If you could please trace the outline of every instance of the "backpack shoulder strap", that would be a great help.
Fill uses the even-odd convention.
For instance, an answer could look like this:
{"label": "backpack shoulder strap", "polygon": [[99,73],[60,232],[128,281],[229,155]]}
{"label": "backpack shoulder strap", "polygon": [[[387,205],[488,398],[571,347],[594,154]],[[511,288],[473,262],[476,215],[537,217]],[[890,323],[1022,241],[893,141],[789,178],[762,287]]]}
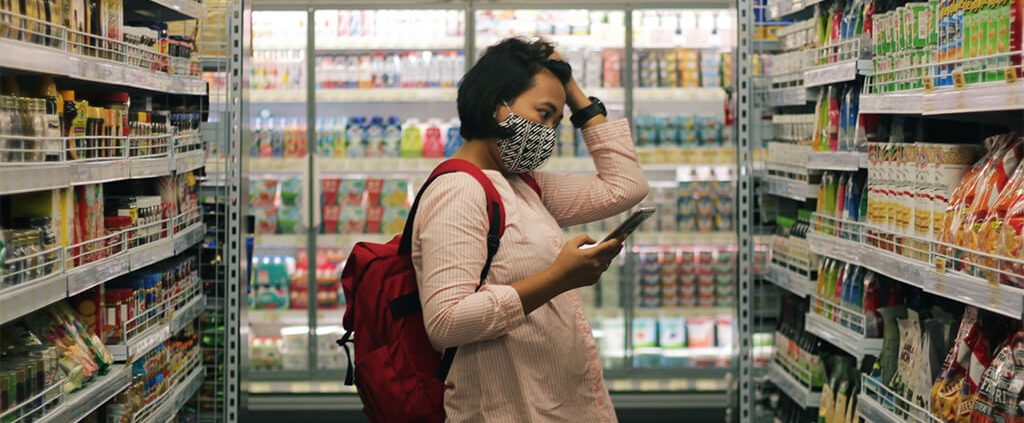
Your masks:
{"label": "backpack shoulder strap", "polygon": [[475,165],[467,161],[459,159],[449,159],[437,166],[420,189],[410,210],[404,229],[399,250],[400,254],[411,253],[413,223],[423,194],[432,182],[442,175],[459,172],[467,173],[471,176],[480,184],[484,191],[487,203],[486,209],[488,214],[489,227],[488,236],[488,259],[481,278],[481,284],[489,269],[491,259],[496,252],[505,228],[505,218],[503,204],[501,197],[491,180]]}
{"label": "backpack shoulder strap", "polygon": [[518,175],[529,187],[535,191],[539,198],[543,198],[541,188],[539,184],[531,172],[525,172],[527,173],[522,173]]}

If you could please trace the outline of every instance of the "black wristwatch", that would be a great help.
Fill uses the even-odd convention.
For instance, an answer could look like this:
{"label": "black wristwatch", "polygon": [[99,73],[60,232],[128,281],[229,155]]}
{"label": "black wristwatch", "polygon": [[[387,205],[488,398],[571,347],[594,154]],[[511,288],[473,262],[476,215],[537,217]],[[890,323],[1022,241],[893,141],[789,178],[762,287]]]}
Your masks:
{"label": "black wristwatch", "polygon": [[593,102],[588,106],[581,109],[572,114],[570,120],[575,128],[580,128],[588,121],[595,116],[599,114],[607,116],[607,111],[605,106],[601,100],[592,96],[588,98]]}

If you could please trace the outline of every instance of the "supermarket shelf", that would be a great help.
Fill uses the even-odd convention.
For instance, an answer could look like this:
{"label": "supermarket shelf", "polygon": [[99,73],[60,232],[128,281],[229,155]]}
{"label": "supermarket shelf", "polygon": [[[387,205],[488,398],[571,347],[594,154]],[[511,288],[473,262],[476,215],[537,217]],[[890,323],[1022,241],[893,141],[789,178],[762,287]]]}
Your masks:
{"label": "supermarket shelf", "polygon": [[775,176],[766,176],[764,179],[766,192],[770,194],[800,201],[805,201],[812,198],[817,198],[819,185],[797,180]]}
{"label": "supermarket shelf", "polygon": [[162,323],[153,326],[133,338],[125,344],[106,345],[115,362],[125,362],[140,357],[154,348],[166,340],[171,336],[170,328],[168,324]]}
{"label": "supermarket shelf", "polygon": [[768,97],[768,104],[773,107],[788,106],[798,106],[805,105],[809,100],[806,87],[801,86],[794,86],[785,88],[771,89],[767,91]]}
{"label": "supermarket shelf", "polygon": [[830,257],[865,267],[906,284],[921,288],[927,292],[1013,318],[1018,319],[1024,314],[1024,290],[1001,284],[991,284],[983,278],[968,275],[951,270],[940,272],[928,264],[852,241],[811,231],[807,234],[811,249],[820,255]]}
{"label": "supermarket shelf", "polygon": [[857,412],[866,422],[873,423],[903,423],[907,421],[901,418],[891,411],[887,409],[880,404],[873,398],[868,395],[862,393],[857,395],[857,402],[856,406]]}
{"label": "supermarket shelf", "polygon": [[67,293],[69,297],[76,295],[84,291],[130,272],[130,262],[128,254],[119,254],[119,255],[107,258],[81,266],[71,270],[67,271]]}
{"label": "supermarket shelf", "polygon": [[138,263],[142,264],[154,257],[159,257],[166,253],[169,258],[174,251],[171,247],[180,245],[184,247],[181,251],[200,241],[205,233],[205,225],[198,224],[183,232],[180,242],[177,238],[173,244],[169,238],[154,244],[152,250],[127,254],[121,254],[81,266],[63,273],[58,273],[37,281],[6,288],[0,291],[0,325],[65,298],[72,297],[86,290],[138,269],[132,266],[133,254],[138,254]]}
{"label": "supermarket shelf", "polygon": [[170,175],[172,162],[170,156],[164,157],[136,159],[129,160],[130,170],[129,174],[133,178],[149,178]]}
{"label": "supermarket shelf", "polygon": [[[568,35],[545,35],[545,39],[553,42],[559,50],[578,49],[591,49],[624,48],[624,38],[613,38],[614,31],[610,31],[606,33],[596,33],[592,36]],[[488,46],[494,45],[506,37],[519,34],[508,33],[510,34],[490,35],[478,36],[476,39],[476,45],[479,52]]]}
{"label": "supermarket shelf", "polygon": [[396,234],[321,234],[317,236],[317,246],[321,248],[336,248],[345,249],[352,248],[358,242],[385,243],[391,240]]}
{"label": "supermarket shelf", "polygon": [[810,293],[814,291],[814,282],[808,278],[798,274],[776,263],[769,263],[766,278],[768,281],[800,297],[807,297]]}
{"label": "supermarket shelf", "polygon": [[81,185],[102,183],[122,180],[130,178],[130,169],[129,160],[125,159],[118,159],[114,160],[107,160],[84,162],[70,162],[70,185],[76,186]]}
{"label": "supermarket shelf", "polygon": [[[735,232],[731,231],[716,231],[712,232],[636,232],[629,238],[637,245],[686,245],[711,243],[716,244],[737,242]],[[356,242],[386,243],[393,238],[396,234],[317,234],[317,248],[337,248],[344,249],[351,248]],[[255,242],[257,246],[266,247],[294,247],[305,248],[307,243],[305,234],[268,234],[266,235],[257,235]],[[566,239],[584,233],[569,232],[565,234]],[[594,232],[587,235],[596,236]]]}
{"label": "supermarket shelf", "polygon": [[862,168],[867,168],[868,165],[867,152],[813,152],[809,155],[806,167],[809,169],[832,170],[841,171],[856,171]]}
{"label": "supermarket shelf", "polygon": [[1024,109],[1024,83],[1018,83],[1008,84],[1004,82],[998,82],[981,85],[971,85],[961,89],[950,88],[944,89],[937,89],[933,92],[923,95],[922,104],[922,115],[937,115],[976,112],[1015,110]]}
{"label": "supermarket shelf", "polygon": [[768,18],[772,20],[776,20],[786,16],[798,13],[822,1],[823,0],[790,0],[786,1],[772,2],[768,4],[767,11]]}
{"label": "supermarket shelf", "polygon": [[0,166],[0,195],[5,195],[36,191],[49,190],[68,186],[71,180],[70,175],[70,168],[67,164],[55,163],[41,163],[39,164],[12,166]]}
{"label": "supermarket shelf", "polygon": [[[205,310],[205,298],[202,294],[193,299],[182,308],[174,312],[174,316],[170,322],[164,322],[157,324],[123,344],[106,345],[115,361],[119,362],[131,360],[140,357],[168,339]],[[178,318],[179,314],[182,318]]]}
{"label": "supermarket shelf", "polygon": [[922,113],[923,93],[919,92],[911,93],[873,94],[861,94],[859,98],[860,102],[859,111],[865,114],[911,114],[918,115]]}
{"label": "supermarket shelf", "polygon": [[[0,51],[4,52],[4,59],[3,67],[38,73],[58,75],[80,80],[173,94],[192,95],[206,95],[206,82],[197,77],[173,76],[167,74],[94,57],[73,54],[58,49],[7,39],[0,39]],[[161,1],[176,1],[174,0],[157,0]],[[182,2],[190,0],[175,0]]]}
{"label": "supermarket shelf", "polygon": [[779,40],[757,40],[755,39],[752,43],[753,47],[752,47],[755,52],[770,52],[777,51],[781,50],[781,44]]}
{"label": "supermarket shelf", "polygon": [[[814,87],[844,82],[855,80],[858,72],[859,64],[857,59],[851,59],[836,63],[813,67],[804,71],[804,87]],[[870,61],[866,61],[867,63],[860,66],[861,69],[871,69]]]}
{"label": "supermarket shelf", "polygon": [[195,320],[201,314],[205,311],[206,301],[205,295],[198,295],[180,309],[175,311],[170,323],[169,322],[170,333],[175,334],[179,332],[188,324]]}
{"label": "supermarket shelf", "polygon": [[37,281],[17,285],[0,290],[0,325],[10,321],[65,298],[66,293],[64,287],[66,279],[64,273],[59,273]]}
{"label": "supermarket shelf", "polygon": [[130,21],[147,20],[170,21],[197,19],[202,19],[206,18],[206,9],[202,3],[194,0],[127,0],[124,5],[125,15],[125,20]]}
{"label": "supermarket shelf", "polygon": [[204,150],[195,150],[181,154],[174,155],[171,169],[179,173],[182,173],[194,170],[204,166],[206,159]]}
{"label": "supermarket shelf", "polygon": [[189,227],[174,235],[173,240],[173,250],[175,255],[180,254],[188,249],[204,240],[206,233],[206,227],[204,223],[200,222]]}
{"label": "supermarket shelf", "polygon": [[205,374],[205,368],[201,365],[195,367],[192,371],[175,386],[172,391],[164,394],[169,396],[162,405],[159,406],[158,410],[148,416],[139,423],[161,423],[170,421],[181,408],[198,392],[202,385]]}
{"label": "supermarket shelf", "polygon": [[1024,110],[1024,84],[1018,83],[1010,84],[1003,82],[985,84],[971,85],[961,89],[951,87],[940,89],[928,93],[920,92],[873,94],[861,94],[860,112],[874,114],[944,115],[950,114],[1018,110]]}
{"label": "supermarket shelf", "polygon": [[465,46],[465,37],[438,37],[408,38],[397,39],[391,38],[359,37],[318,37],[316,45],[316,55],[348,54],[357,53],[363,51],[370,52],[393,51],[398,52],[420,50],[462,50]]}
{"label": "supermarket shelf", "polygon": [[69,395],[61,406],[52,413],[47,415],[42,420],[36,420],[36,423],[73,423],[79,421],[112,399],[131,384],[131,369],[129,365],[114,366],[106,375],[101,376],[90,382],[80,390]]}
{"label": "supermarket shelf", "polygon": [[174,255],[174,244],[171,238],[166,238],[161,240],[152,242],[140,247],[138,247],[129,251],[129,261],[131,271],[136,271],[152,264],[170,257]]}
{"label": "supermarket shelf", "polygon": [[[735,307],[729,306],[727,307],[668,307],[648,308],[638,307],[635,311],[635,316],[643,318],[657,318],[661,316],[702,317],[709,317],[730,316],[734,315],[736,311]],[[690,355],[721,355],[724,349],[716,348],[695,348],[686,350],[694,352]]]}
{"label": "supermarket shelf", "polygon": [[818,408],[821,398],[821,392],[815,392],[795,378],[778,363],[774,361],[768,365],[768,376],[770,381],[798,404],[806,409],[813,408]]}
{"label": "supermarket shelf", "polygon": [[807,233],[808,243],[811,251],[820,256],[824,256],[855,264],[860,264],[861,244],[855,241],[827,235],[812,230]]}
{"label": "supermarket shelf", "polygon": [[[652,87],[634,88],[634,101],[639,102],[667,101],[690,102],[711,102],[720,103],[726,100],[726,93],[721,87],[702,87],[680,88]],[[616,101],[616,97],[619,97],[618,102],[625,92],[621,89],[616,90],[604,89],[608,94],[612,94],[610,100],[605,100],[601,97],[603,101]],[[591,88],[586,91],[594,91],[595,95],[599,94]],[[614,95],[617,90],[618,96]]]}
{"label": "supermarket shelf", "polygon": [[877,357],[882,348],[882,339],[866,338],[841,325],[815,313],[810,312],[806,314],[805,329],[811,333],[854,356],[858,361],[865,356],[870,355]]}

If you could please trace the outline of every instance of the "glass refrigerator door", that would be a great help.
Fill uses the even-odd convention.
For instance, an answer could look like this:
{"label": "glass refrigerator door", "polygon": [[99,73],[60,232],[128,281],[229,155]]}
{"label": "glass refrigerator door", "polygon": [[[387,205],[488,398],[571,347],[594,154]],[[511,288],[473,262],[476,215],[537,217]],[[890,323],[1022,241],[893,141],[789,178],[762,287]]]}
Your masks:
{"label": "glass refrigerator door", "polygon": [[255,243],[252,267],[253,278],[250,294],[250,374],[253,381],[292,378],[307,381],[311,370],[310,356],[311,328],[308,311],[309,261],[307,252],[308,204],[308,147],[306,137],[305,86],[306,82],[305,62],[307,14],[299,11],[256,11],[252,13],[253,37],[253,53],[249,106],[250,132],[247,144],[250,148],[249,209],[255,220]]}
{"label": "glass refrigerator door", "polygon": [[650,179],[651,191],[648,201],[657,206],[657,215],[646,223],[646,233],[657,236],[638,237],[630,257],[635,264],[626,279],[631,287],[633,309],[629,345],[633,370],[639,374],[654,373],[667,380],[690,380],[687,390],[725,391],[725,376],[733,361],[736,272],[736,238],[734,230],[735,146],[731,139],[728,90],[731,82],[731,49],[735,33],[735,12],[727,9],[680,9],[672,10],[637,10],[632,13],[633,42],[632,65],[634,132],[639,154]]}
{"label": "glass refrigerator door", "polygon": [[456,86],[464,71],[464,10],[419,10],[316,10],[315,15],[315,135],[310,146],[314,157],[314,198],[320,198],[313,211],[316,233],[315,278],[316,292],[317,374],[342,381],[347,357],[333,341],[341,336],[341,320],[345,305],[338,278],[343,264],[356,241],[384,242],[402,232],[414,194],[434,166],[461,146],[456,107]]}
{"label": "glass refrigerator door", "polygon": [[[539,36],[556,44],[556,49],[572,66],[574,77],[586,94],[600,98],[606,105],[610,119],[620,119],[627,115],[623,81],[625,34],[625,12],[620,10],[526,10],[480,10],[475,13],[477,58],[488,47],[514,35]],[[623,295],[627,286],[619,283],[627,275],[628,261],[623,254],[593,287],[579,290],[589,317],[593,332],[610,385],[631,366],[627,361],[627,317],[625,308],[629,299]],[[560,142],[556,154],[545,166],[545,170],[577,172],[594,172],[594,166],[585,147],[580,131],[574,129],[568,119],[571,113],[567,109],[561,126]],[[584,233],[598,239],[617,225],[626,215],[622,215],[608,220],[567,228],[566,239]]]}

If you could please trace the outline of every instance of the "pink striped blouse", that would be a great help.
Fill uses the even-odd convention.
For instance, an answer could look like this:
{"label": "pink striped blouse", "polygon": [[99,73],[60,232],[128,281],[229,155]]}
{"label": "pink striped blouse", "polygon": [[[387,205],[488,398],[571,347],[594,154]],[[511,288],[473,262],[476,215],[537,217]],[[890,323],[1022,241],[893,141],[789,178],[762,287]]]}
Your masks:
{"label": "pink striped blouse", "polygon": [[596,175],[534,172],[543,194],[543,200],[521,179],[494,171],[485,171],[502,197],[506,215],[506,229],[488,277],[480,291],[475,292],[486,257],[487,220],[484,191],[472,177],[463,173],[441,176],[425,191],[414,227],[413,257],[427,332],[435,348],[460,347],[446,383],[445,404],[448,422],[613,422],[617,420],[604,381],[597,348],[577,291],[563,294],[525,316],[520,298],[510,284],[545,269],[554,261],[564,243],[562,227],[603,219],[627,210],[645,198],[649,188],[639,164],[627,120],[623,119],[587,128],[582,135],[598,170]]}

